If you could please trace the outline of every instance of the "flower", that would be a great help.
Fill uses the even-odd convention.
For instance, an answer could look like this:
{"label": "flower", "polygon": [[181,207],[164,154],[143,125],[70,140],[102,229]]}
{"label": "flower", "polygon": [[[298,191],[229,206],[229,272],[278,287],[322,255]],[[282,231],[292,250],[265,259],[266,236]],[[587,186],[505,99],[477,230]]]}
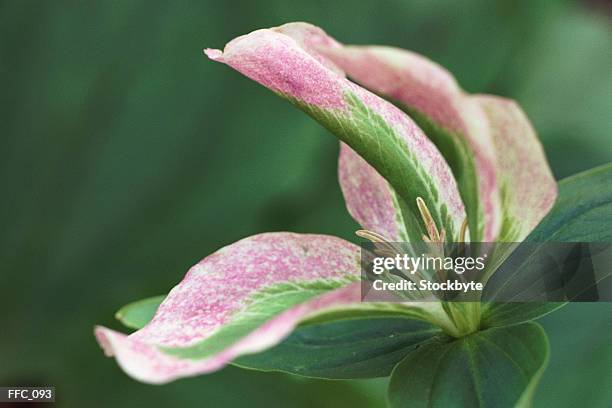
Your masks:
{"label": "flower", "polygon": [[[516,103],[494,96],[465,94],[446,70],[423,57],[404,50],[375,46],[345,46],[328,36],[323,30],[305,23],[293,23],[274,28],[258,30],[230,41],[223,50],[204,50],[209,59],[224,63],[282,96],[317,120],[340,139],[339,180],[349,213],[364,228],[360,236],[382,241],[463,241],[468,227],[471,241],[520,241],[527,235],[550,209],[556,197],[556,185],[540,145],[528,120]],[[329,236],[278,232],[262,234],[243,239],[212,254],[191,268],[181,283],[172,289],[149,324],[128,336],[104,327],[96,327],[95,335],[108,356],[113,356],[129,375],[144,382],[160,383],[217,370],[241,355],[262,351],[281,342],[303,319],[341,309],[374,309],[378,306],[360,303],[359,247],[341,239]],[[435,323],[452,334],[457,325],[439,303],[395,304],[393,311]]]}

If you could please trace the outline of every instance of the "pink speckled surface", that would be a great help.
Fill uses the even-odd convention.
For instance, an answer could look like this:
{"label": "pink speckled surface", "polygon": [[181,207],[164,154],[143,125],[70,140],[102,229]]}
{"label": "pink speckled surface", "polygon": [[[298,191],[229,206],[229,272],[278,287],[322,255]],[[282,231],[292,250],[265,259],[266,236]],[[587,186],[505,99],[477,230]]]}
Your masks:
{"label": "pink speckled surface", "polygon": [[129,336],[101,327],[96,329],[97,338],[108,355],[114,355],[125,370],[139,380],[150,382],[164,382],[181,376],[210,371],[221,367],[238,355],[275,344],[287,335],[301,318],[314,311],[341,303],[360,302],[360,291],[335,291],[285,312],[258,329],[257,334],[249,335],[246,340],[198,364],[179,360],[159,352],[155,346],[187,347],[208,337],[244,308],[244,303],[253,293],[277,283],[290,282],[305,282],[321,279],[332,279],[359,275],[359,247],[337,237],[308,234],[280,233],[265,233],[246,238],[222,249],[209,256],[191,268],[179,285],[175,287],[161,305],[150,323]]}
{"label": "pink speckled surface", "polygon": [[317,27],[303,23],[292,23],[279,27],[256,31],[230,41],[225,47],[223,51],[207,49],[206,54],[213,60],[225,63],[250,78],[280,94],[328,111],[343,127],[360,126],[347,110],[344,95],[348,93],[358,98],[371,112],[380,116],[393,129],[395,133],[418,158],[419,164],[431,178],[438,189],[441,203],[429,203],[429,205],[446,204],[456,231],[458,231],[465,217],[465,210],[457,188],[456,182],[448,165],[438,150],[417,125],[403,112],[392,104],[345,78],[342,70],[324,55],[316,51],[321,47],[333,49],[341,46]]}
{"label": "pink speckled surface", "polygon": [[331,278],[346,275],[357,275],[359,270],[359,250],[357,246],[336,237],[310,234],[278,233],[265,233],[243,239],[212,254],[191,268],[181,283],[173,289],[159,309],[151,323],[133,336],[156,344],[172,346],[185,346],[201,339],[223,324],[237,311],[241,309],[243,300],[252,292],[279,282],[306,281],[321,278]]}
{"label": "pink speckled surface", "polygon": [[508,240],[521,241],[532,231],[553,206],[557,196],[557,184],[548,164],[541,144],[528,118],[516,102],[505,98],[487,95],[475,95],[474,99],[483,107],[488,117],[496,150],[498,154],[497,169],[501,182],[507,193],[505,209],[514,220],[513,227],[517,235],[505,238]]}
{"label": "pink speckled surface", "polygon": [[332,291],[294,307],[278,315],[246,336],[222,351],[210,357],[199,360],[180,359],[163,353],[152,344],[136,336],[127,336],[118,332],[102,327],[96,327],[95,332],[98,341],[108,356],[114,356],[124,371],[132,377],[143,382],[155,384],[163,384],[177,379],[216,371],[241,355],[259,352],[276,345],[292,332],[301,320],[317,312],[359,303],[361,295],[360,282],[356,282],[342,288]]}
{"label": "pink speckled surface", "polygon": [[[550,209],[556,196],[556,185],[538,141],[525,115],[515,104],[501,98],[464,95],[450,74],[422,57],[412,54],[393,56],[393,63],[401,62],[399,67],[389,63],[377,49],[344,47],[315,26],[299,23],[251,33],[231,41],[223,51],[210,49],[205,51],[209,58],[225,63],[276,92],[328,111],[346,126],[355,126],[344,98],[347,93],[354,95],[373,113],[381,116],[419,159],[419,163],[432,178],[458,229],[466,214],[449,167],[436,148],[408,116],[391,104],[344,78],[344,72],[362,76],[391,96],[419,108],[444,127],[465,134],[474,149],[487,228],[486,239],[493,239],[499,227],[499,182],[509,191],[509,211],[518,221],[519,240],[523,238]],[[240,355],[262,351],[279,343],[306,317],[327,309],[356,306],[360,301],[360,282],[353,283],[287,309],[218,353],[200,360],[180,359],[161,352],[158,346],[187,347],[211,336],[245,308],[245,303],[252,294],[278,283],[304,282],[359,275],[359,247],[332,236],[285,233],[266,233],[243,239],[212,254],[191,268],[181,283],[172,290],[148,325],[129,336],[103,327],[95,328],[96,338],[107,354],[116,358],[119,364],[129,375],[143,382],[162,383],[219,369]],[[392,240],[404,240],[403,224],[398,220],[392,190],[378,172],[347,146],[341,145],[339,177],[349,212],[365,228],[379,233]],[[430,312],[443,326],[446,316],[443,311]]]}
{"label": "pink speckled surface", "polygon": [[299,46],[295,40],[288,36],[269,29],[262,29],[243,36],[238,37],[228,43],[223,51],[210,49],[205,50],[206,55],[213,60],[225,63],[255,81],[276,92],[303,102],[309,104],[328,109],[344,109],[344,104],[342,83],[338,83],[338,74],[324,65]]}
{"label": "pink speckled surface", "polygon": [[408,241],[404,223],[397,219],[399,215],[394,202],[394,192],[385,179],[371,166],[348,146],[341,142],[338,169],[339,182],[345,199],[347,209],[353,218],[365,229],[379,233],[390,241]]}
{"label": "pink speckled surface", "polygon": [[483,208],[485,225],[484,240],[493,241],[501,226],[501,216],[499,188],[495,165],[496,157],[487,118],[480,106],[468,95],[464,93],[450,73],[440,66],[420,55],[404,50],[389,47],[375,46],[338,46],[330,47],[323,44],[317,48],[350,77],[370,89],[391,99],[399,101],[425,114],[435,123],[461,137],[465,137],[472,149],[478,176],[479,197]]}

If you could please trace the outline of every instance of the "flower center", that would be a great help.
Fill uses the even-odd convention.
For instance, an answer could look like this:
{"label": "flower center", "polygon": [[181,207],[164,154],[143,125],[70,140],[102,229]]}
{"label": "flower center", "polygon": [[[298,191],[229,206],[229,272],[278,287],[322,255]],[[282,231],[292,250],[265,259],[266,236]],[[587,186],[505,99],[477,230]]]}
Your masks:
{"label": "flower center", "polygon": [[[443,227],[439,229],[426,204],[421,197],[417,197],[416,202],[423,222],[427,231],[427,235],[422,235],[423,241],[429,243],[444,243],[446,238],[446,231]],[[396,249],[389,239],[378,233],[366,229],[356,231],[357,236],[367,239],[374,243],[380,244],[387,249],[392,251]],[[467,216],[463,221],[460,229],[458,242],[465,242],[465,240],[468,224]]]}

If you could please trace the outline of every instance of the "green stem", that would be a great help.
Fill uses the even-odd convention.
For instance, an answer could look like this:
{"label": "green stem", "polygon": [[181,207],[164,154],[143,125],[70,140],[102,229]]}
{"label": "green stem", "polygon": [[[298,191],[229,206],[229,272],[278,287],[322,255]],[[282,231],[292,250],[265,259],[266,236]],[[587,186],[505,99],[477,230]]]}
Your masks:
{"label": "green stem", "polygon": [[449,332],[448,328],[444,328],[448,334],[454,337],[463,337],[479,330],[481,314],[481,306],[480,302],[447,302],[442,304],[454,327]]}

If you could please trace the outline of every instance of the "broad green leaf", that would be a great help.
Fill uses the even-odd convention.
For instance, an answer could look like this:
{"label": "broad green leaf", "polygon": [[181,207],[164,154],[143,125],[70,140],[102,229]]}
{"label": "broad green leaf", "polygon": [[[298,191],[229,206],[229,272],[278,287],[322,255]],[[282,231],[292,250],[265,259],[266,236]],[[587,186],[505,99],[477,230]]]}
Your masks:
{"label": "broad green leaf", "polygon": [[526,240],[536,242],[608,242],[612,241],[612,193],[612,164],[607,164],[575,175],[562,180],[559,184],[559,195],[554,207],[551,211]]}
{"label": "broad green leaf", "polygon": [[118,320],[128,328],[139,329],[145,326],[152,318],[157,309],[166,296],[167,295],[160,295],[133,302],[123,307],[116,312],[115,317]]}
{"label": "broad green leaf", "polygon": [[300,327],[289,337],[277,346],[264,352],[241,357],[233,363],[242,367],[266,371],[281,371],[311,377],[340,379],[381,377],[388,376],[393,368],[406,354],[434,336],[442,334],[440,329],[426,322],[397,317],[395,318],[366,318],[343,320],[312,324]]}
{"label": "broad green leaf", "polygon": [[494,327],[512,325],[537,319],[550,313],[564,306],[567,302],[510,302],[506,303],[492,303],[484,307],[484,310],[481,322],[481,327]]}
{"label": "broad green leaf", "polygon": [[414,349],[393,370],[389,385],[388,395],[390,407],[440,407],[444,408],[463,407],[505,407],[528,406],[536,386],[547,364],[549,351],[547,338],[540,326],[533,322],[514,326],[488,329],[457,339],[446,337],[436,337]]}
{"label": "broad green leaf", "polygon": [[[612,178],[612,165],[606,165],[583,172],[563,180],[559,184],[559,195],[556,203],[552,210],[526,240],[533,242],[584,242],[595,241],[608,242],[612,240],[612,231],[609,227],[612,220],[612,186],[610,182]],[[562,306],[565,303],[490,303],[483,308],[483,324],[487,327],[514,324],[538,318]]]}

